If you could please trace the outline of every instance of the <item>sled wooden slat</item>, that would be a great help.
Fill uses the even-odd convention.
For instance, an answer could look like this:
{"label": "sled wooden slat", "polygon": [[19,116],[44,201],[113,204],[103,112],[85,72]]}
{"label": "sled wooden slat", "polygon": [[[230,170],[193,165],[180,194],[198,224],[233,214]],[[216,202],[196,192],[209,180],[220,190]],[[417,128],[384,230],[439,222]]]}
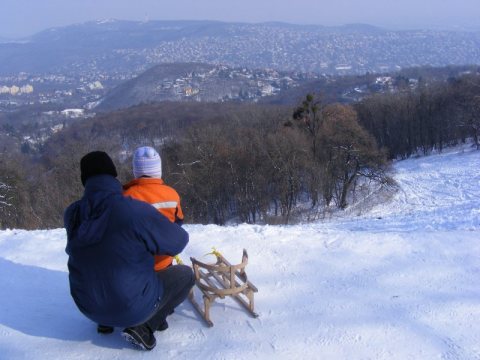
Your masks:
{"label": "sled wooden slat", "polygon": [[189,299],[196,311],[198,311],[209,327],[214,325],[210,318],[210,306],[218,298],[223,299],[227,296],[232,297],[255,318],[259,316],[254,310],[254,293],[259,291],[248,279],[245,272],[245,268],[248,263],[248,254],[244,248],[241,264],[235,265],[231,265],[220,253],[215,253],[217,260],[215,264],[206,264],[199,261],[194,258],[191,258],[193,268],[196,280],[196,285],[203,296],[203,307],[195,300],[193,288],[189,295]]}
{"label": "sled wooden slat", "polygon": [[[258,289],[249,281],[248,280],[245,272],[241,273],[240,271],[236,271],[236,275],[243,281],[247,283],[250,288],[255,292],[258,292]],[[229,262],[220,254],[219,253],[220,258],[224,264],[225,263],[227,266],[231,266]],[[247,257],[248,259],[248,254]]]}
{"label": "sled wooden slat", "polygon": [[[253,293],[257,291],[250,290],[248,287],[245,287],[243,291],[236,293],[232,294],[231,296],[238,302],[254,317],[258,317],[258,314],[254,312]],[[224,281],[216,274],[212,275],[220,282]],[[248,302],[240,296],[242,294],[248,298],[249,302]]]}

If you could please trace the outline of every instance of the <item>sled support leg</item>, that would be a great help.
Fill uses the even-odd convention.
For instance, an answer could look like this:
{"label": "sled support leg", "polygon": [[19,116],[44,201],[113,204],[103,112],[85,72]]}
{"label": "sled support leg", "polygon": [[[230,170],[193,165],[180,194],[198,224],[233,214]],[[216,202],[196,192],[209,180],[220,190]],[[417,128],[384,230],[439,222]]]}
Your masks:
{"label": "sled support leg", "polygon": [[200,262],[194,258],[191,258],[193,268],[196,280],[196,285],[203,295],[203,309],[197,302],[194,297],[193,288],[189,295],[189,299],[195,309],[202,317],[209,327],[214,325],[210,318],[210,308],[213,302],[218,298],[223,299],[228,295],[237,301],[251,316],[258,317],[258,315],[254,310],[254,293],[259,291],[248,279],[245,272],[245,268],[248,262],[248,255],[245,249],[243,251],[242,262],[237,265],[231,265],[220,253],[214,253],[218,261],[214,264],[207,264]]}
{"label": "sled support leg", "polygon": [[189,295],[188,298],[190,302],[196,311],[200,314],[202,318],[205,322],[208,327],[212,327],[214,323],[210,320],[209,311],[209,307],[208,309],[208,313],[206,307],[206,303],[204,303],[204,308],[201,307],[196,300],[194,296],[193,289],[192,290]]}

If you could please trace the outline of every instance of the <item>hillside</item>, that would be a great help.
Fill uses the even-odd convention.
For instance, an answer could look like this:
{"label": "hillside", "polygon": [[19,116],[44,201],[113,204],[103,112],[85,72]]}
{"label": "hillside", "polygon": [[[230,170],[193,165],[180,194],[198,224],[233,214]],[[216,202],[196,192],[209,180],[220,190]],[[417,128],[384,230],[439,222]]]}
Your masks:
{"label": "hillside", "polygon": [[227,101],[245,101],[254,102],[263,97],[268,97],[287,89],[295,87],[308,80],[293,73],[279,72],[272,70],[252,70],[244,68],[233,68],[225,66],[194,63],[168,63],[155,66],[136,77],[119,85],[106,94],[95,107],[95,111],[103,111],[128,107],[139,104],[166,101],[222,102]]}
{"label": "hillside", "polygon": [[399,191],[389,203],[375,207],[359,217],[353,208],[347,216],[307,225],[283,226],[242,225],[229,227],[189,225],[190,243],[182,257],[194,256],[207,262],[212,258],[204,255],[214,246],[233,262],[240,261],[241,248],[246,248],[251,256],[247,271],[250,280],[260,289],[255,299],[259,319],[250,318],[231,300],[218,301],[212,308],[213,328],[206,328],[188,303],[182,304],[169,319],[170,329],[157,335],[157,348],[148,353],[139,353],[121,339],[118,328],[113,335],[102,336],[95,333],[95,326],[79,313],[69,295],[65,252],[65,233],[63,229],[30,231],[8,230],[0,232],[0,286],[4,294],[0,300],[0,352],[5,359],[135,359],[140,356],[144,359],[297,359],[478,359],[480,355],[480,284],[478,261],[480,250],[478,235],[480,229],[479,182],[480,152],[466,146],[435,155],[398,162],[394,164]]}
{"label": "hillside", "polygon": [[347,103],[357,102],[376,94],[405,92],[406,87],[414,91],[420,82],[430,85],[443,83],[466,74],[478,74],[478,66],[451,66],[440,68],[425,67],[404,69],[390,73],[332,76],[266,69],[251,69],[244,67],[238,68],[220,65],[193,63],[163,63],[155,66],[135,77],[116,86],[96,102],[91,103],[94,111],[105,112],[142,104],[158,103],[164,101],[201,102],[236,102],[298,105],[306,94],[321,94],[324,101],[328,103],[338,102]]}

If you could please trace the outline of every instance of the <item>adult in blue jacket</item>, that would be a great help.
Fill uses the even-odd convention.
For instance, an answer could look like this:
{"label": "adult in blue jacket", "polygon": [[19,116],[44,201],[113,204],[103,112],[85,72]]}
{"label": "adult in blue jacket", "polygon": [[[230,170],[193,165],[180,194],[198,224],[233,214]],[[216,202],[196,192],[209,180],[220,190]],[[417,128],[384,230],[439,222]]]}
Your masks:
{"label": "adult in blue jacket", "polygon": [[151,205],[122,195],[122,186],[116,178],[117,174],[116,169],[110,157],[104,152],[96,151],[87,154],[81,160],[81,179],[85,189],[83,197],[69,206],[64,213],[64,221],[67,232],[67,246],[69,277],[71,295],[80,311],[91,320],[108,327],[120,327],[125,328],[121,334],[129,341],[147,350],[154,349],[156,342],[153,332],[167,328],[166,318],[187,296],[194,283],[194,276],[190,267],[181,265],[172,266],[160,272],[154,272],[154,255],[178,255],[188,243],[188,233],[176,224],[172,223]]}

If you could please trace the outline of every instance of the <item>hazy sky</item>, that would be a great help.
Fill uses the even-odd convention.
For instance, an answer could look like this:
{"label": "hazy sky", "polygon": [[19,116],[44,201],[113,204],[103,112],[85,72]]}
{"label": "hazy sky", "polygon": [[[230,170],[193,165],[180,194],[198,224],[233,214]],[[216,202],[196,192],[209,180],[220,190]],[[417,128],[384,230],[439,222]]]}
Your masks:
{"label": "hazy sky", "polygon": [[133,20],[186,20],[193,19],[249,22],[280,21],[303,24],[340,25],[348,23],[364,23],[386,27],[400,28],[425,27],[446,28],[463,27],[480,29],[480,0],[0,0],[0,37],[16,37],[29,35],[47,28],[68,25],[93,20],[109,18]]}

